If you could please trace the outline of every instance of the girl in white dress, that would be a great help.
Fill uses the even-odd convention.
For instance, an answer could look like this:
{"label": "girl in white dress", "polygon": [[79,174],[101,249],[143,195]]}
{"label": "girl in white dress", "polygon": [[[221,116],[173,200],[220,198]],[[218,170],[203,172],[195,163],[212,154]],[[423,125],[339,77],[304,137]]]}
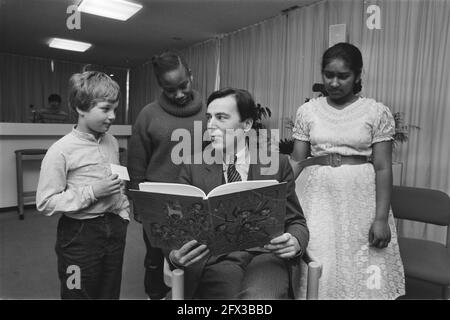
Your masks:
{"label": "girl in white dress", "polygon": [[[291,164],[296,178],[302,171],[302,180],[306,182],[298,196],[305,214],[310,232],[309,251],[324,265],[319,290],[319,299],[394,299],[404,294],[404,272],[399,250],[394,220],[390,207],[392,180],[391,156],[395,122],[389,109],[381,103],[356,95],[361,89],[362,56],[358,48],[348,43],[340,43],[326,50],[322,59],[322,78],[328,96],[311,100],[298,108],[293,135],[295,141]],[[307,283],[302,283],[303,294]],[[305,273],[301,279],[306,279]]]}

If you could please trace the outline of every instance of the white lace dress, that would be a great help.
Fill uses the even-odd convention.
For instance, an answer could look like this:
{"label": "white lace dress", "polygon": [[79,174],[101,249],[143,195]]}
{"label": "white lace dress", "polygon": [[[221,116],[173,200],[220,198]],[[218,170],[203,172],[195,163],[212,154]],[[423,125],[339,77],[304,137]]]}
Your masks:
{"label": "white lace dress", "polygon": [[[372,163],[357,165],[343,165],[339,167],[321,166],[310,166],[305,168],[297,181],[297,193],[305,215],[310,233],[309,251],[324,265],[319,290],[319,299],[394,299],[404,294],[404,272],[399,250],[394,219],[391,210],[388,215],[392,238],[387,248],[379,249],[369,246],[368,239],[369,230],[375,215],[375,173]],[[293,134],[294,139],[310,142],[312,155],[317,156],[333,153],[344,155],[371,155],[373,143],[391,140],[395,130],[395,124],[392,114],[388,108],[372,99],[360,98],[342,110],[338,110],[328,105],[325,97],[308,101],[298,109]],[[303,269],[301,289],[302,295],[306,296],[306,268]]]}

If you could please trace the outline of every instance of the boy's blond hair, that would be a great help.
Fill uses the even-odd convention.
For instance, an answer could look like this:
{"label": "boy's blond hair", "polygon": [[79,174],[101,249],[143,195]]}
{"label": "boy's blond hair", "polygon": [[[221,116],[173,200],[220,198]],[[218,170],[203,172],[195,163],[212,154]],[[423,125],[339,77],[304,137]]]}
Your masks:
{"label": "boy's blond hair", "polygon": [[93,107],[98,102],[106,101],[112,103],[119,101],[120,97],[120,88],[118,84],[107,75],[104,73],[96,71],[85,71],[87,72],[73,74],[69,81],[69,96],[68,94],[69,106],[76,112],[77,108],[84,111],[87,111]]}

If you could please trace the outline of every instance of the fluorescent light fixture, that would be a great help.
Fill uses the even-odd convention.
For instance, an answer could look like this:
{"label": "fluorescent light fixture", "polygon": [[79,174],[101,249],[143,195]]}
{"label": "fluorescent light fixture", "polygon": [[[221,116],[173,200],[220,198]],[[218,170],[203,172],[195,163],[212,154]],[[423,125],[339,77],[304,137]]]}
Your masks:
{"label": "fluorescent light fixture", "polygon": [[128,20],[132,16],[142,8],[142,5],[127,1],[123,0],[83,0],[81,4],[77,7],[79,11],[91,14],[119,20],[124,21]]}
{"label": "fluorescent light fixture", "polygon": [[82,42],[64,39],[58,38],[52,38],[49,43],[49,47],[66,50],[76,51],[80,52],[84,52],[85,51],[91,47],[91,44],[89,43]]}

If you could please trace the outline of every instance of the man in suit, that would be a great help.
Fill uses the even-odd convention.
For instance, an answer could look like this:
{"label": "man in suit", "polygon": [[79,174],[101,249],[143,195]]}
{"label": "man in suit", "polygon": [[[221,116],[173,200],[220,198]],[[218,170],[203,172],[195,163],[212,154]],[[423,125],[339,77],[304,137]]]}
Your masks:
{"label": "man in suit", "polygon": [[[306,221],[296,195],[292,169],[286,156],[277,155],[278,167],[271,173],[265,169],[257,157],[249,152],[249,146],[245,142],[245,138],[251,129],[257,117],[256,105],[251,95],[245,90],[226,88],[210,94],[207,103],[207,127],[216,159],[223,160],[212,164],[183,164],[180,173],[180,182],[198,187],[207,193],[217,186],[231,181],[262,180],[273,179],[287,183],[285,233],[273,239],[263,248],[256,248],[233,252],[217,256],[210,255],[206,245],[201,245],[195,240],[189,241],[180,248],[167,253],[172,267],[185,268],[185,298],[208,299],[286,299],[296,297],[298,291],[301,255],[305,252],[309,237]],[[226,138],[230,131],[234,132],[234,138]],[[235,155],[231,162],[224,155]]]}

